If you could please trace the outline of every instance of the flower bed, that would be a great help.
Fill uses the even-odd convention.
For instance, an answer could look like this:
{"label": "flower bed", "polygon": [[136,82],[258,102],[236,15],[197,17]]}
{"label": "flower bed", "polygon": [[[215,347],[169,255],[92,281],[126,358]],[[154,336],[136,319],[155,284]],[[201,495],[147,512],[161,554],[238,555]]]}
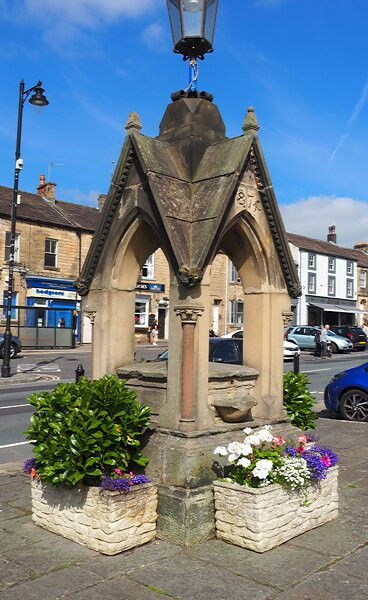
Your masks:
{"label": "flower bed", "polygon": [[323,524],[337,517],[338,511],[337,468],[338,456],[329,449],[316,445],[309,446],[307,435],[300,436],[296,447],[289,444],[281,437],[272,435],[270,426],[266,426],[254,434],[250,428],[244,430],[246,436],[243,443],[233,442],[226,447],[218,447],[214,453],[228,457],[227,477],[214,483],[215,497],[215,513],[217,537],[234,544],[260,552],[268,550],[310,529]]}

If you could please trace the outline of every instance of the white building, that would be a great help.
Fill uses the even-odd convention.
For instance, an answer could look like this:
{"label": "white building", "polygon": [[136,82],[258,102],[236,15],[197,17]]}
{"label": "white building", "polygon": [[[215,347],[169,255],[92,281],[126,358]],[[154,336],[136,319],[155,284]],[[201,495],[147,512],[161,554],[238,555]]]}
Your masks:
{"label": "white building", "polygon": [[368,256],[363,251],[341,247],[336,244],[336,237],[335,226],[330,226],[327,241],[323,241],[295,234],[288,234],[289,243],[297,267],[302,289],[302,296],[295,302],[294,311],[294,323],[300,325],[319,325],[327,323],[331,325],[354,325],[360,323],[362,315],[367,314],[357,306],[358,290],[360,283],[358,279],[358,262],[360,268],[365,262],[368,267]]}

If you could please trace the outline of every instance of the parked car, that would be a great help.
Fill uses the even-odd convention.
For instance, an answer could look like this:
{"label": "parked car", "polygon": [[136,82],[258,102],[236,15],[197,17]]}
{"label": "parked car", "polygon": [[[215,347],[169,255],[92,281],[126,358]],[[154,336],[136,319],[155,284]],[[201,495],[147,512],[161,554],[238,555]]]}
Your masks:
{"label": "parked car", "polygon": [[[16,336],[12,336],[11,340],[10,355],[11,358],[15,357],[20,351],[21,353],[21,343],[20,339]],[[0,332],[0,358],[4,358],[4,334]]]}
{"label": "parked car", "polygon": [[[291,340],[284,340],[284,344],[283,346],[284,350],[283,354],[284,360],[292,360],[295,355],[300,355],[300,349],[297,343]],[[241,329],[232,332],[228,334],[223,335],[222,338],[243,339],[243,330]]]}
{"label": "parked car", "polygon": [[[285,339],[289,341],[294,341],[302,349],[315,349],[315,336],[318,328],[313,326],[304,326],[292,326],[287,329],[285,335]],[[328,333],[329,339],[329,346],[332,353],[350,351],[353,349],[353,345],[351,341],[345,337],[339,336],[330,329]]]}
{"label": "parked car", "polygon": [[[209,338],[209,361],[212,362],[243,365],[243,344],[241,339]],[[168,360],[168,350],[166,350],[157,356],[157,360],[161,361],[164,360]]]}
{"label": "parked car", "polygon": [[340,326],[331,326],[331,330],[338,335],[345,337],[351,341],[354,349],[365,350],[368,344],[367,336],[362,328],[355,326],[342,325]]}
{"label": "parked car", "polygon": [[331,380],[325,389],[324,396],[324,400],[326,408],[339,414],[345,419],[352,421],[368,421],[368,362],[359,366],[340,372],[333,376]]}

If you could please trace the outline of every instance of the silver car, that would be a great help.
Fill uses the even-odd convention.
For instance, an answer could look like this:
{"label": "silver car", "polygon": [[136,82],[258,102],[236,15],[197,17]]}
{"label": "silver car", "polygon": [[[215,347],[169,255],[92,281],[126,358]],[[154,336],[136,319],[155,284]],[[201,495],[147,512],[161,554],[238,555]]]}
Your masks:
{"label": "silver car", "polygon": [[[288,328],[285,334],[285,339],[292,341],[298,344],[301,349],[315,349],[315,336],[318,329],[317,327],[307,326],[293,326]],[[337,335],[329,329],[328,333],[329,339],[329,343],[332,353],[350,351],[353,349],[353,345],[351,341],[344,337]]]}

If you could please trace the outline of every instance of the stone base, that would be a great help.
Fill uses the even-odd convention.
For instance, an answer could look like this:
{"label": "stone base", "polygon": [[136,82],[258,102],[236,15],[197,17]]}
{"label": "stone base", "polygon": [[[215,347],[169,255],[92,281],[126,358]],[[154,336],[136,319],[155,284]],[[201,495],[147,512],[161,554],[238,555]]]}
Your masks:
{"label": "stone base", "polygon": [[136,486],[126,493],[107,491],[101,492],[97,487],[68,488],[44,485],[41,481],[33,479],[32,484],[32,518],[35,524],[39,525],[52,532],[107,555],[113,555],[146,543],[154,539],[156,534],[157,506],[157,486],[151,483]]}
{"label": "stone base", "polygon": [[214,488],[216,519],[216,534],[218,538],[238,546],[262,553],[283,543],[309,530],[324,524],[338,517],[338,466],[330,469],[326,479],[302,493],[288,491],[278,485],[272,485],[265,488],[256,489],[218,481],[214,482]]}
{"label": "stone base", "polygon": [[[159,490],[157,534],[160,538],[185,546],[190,546],[214,537],[214,520],[213,481],[222,476],[227,459],[213,454],[214,450],[217,446],[225,446],[232,441],[244,441],[244,424],[224,424],[220,427],[188,433],[157,428],[146,432],[145,446],[143,450],[149,461],[146,472],[151,479],[159,482]],[[298,436],[298,432],[286,419],[273,422],[273,432],[288,437],[292,433]],[[258,420],[246,424],[255,430],[267,423]]]}

